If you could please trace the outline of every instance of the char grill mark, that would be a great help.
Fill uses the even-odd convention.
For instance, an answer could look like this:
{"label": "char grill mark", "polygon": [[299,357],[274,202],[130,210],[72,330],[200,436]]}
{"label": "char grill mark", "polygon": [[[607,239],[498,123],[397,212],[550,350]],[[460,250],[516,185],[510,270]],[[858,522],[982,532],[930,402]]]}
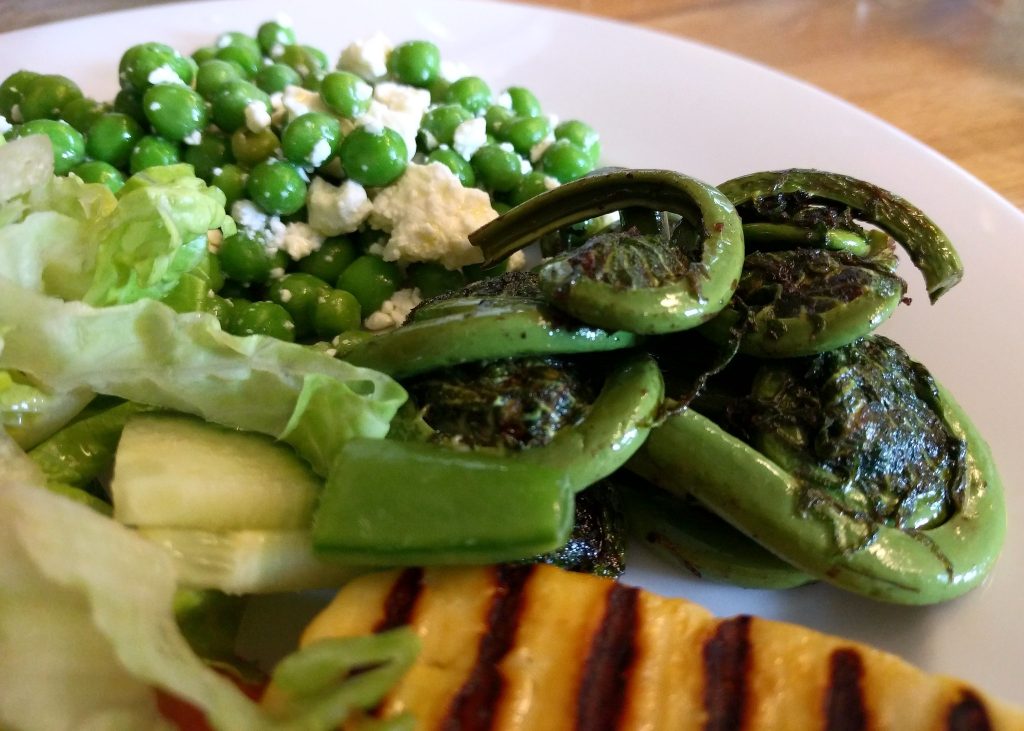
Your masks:
{"label": "char grill mark", "polygon": [[825,709],[827,731],[862,731],[868,727],[867,716],[863,697],[862,680],[864,671],[862,658],[857,650],[850,648],[843,648],[833,652],[830,659],[830,674]]}
{"label": "char grill mark", "polygon": [[534,569],[535,565],[503,565],[495,569],[495,592],[487,618],[487,627],[482,637],[475,664],[469,676],[453,700],[446,716],[439,726],[446,731],[483,731],[491,728],[503,687],[503,680],[498,665],[513,647],[524,604],[525,587]]}
{"label": "char grill mark", "polygon": [[992,727],[984,703],[976,694],[969,690],[963,690],[959,701],[951,707],[947,719],[947,728],[951,731],[989,731]]}
{"label": "char grill mark", "polygon": [[612,731],[617,727],[628,700],[629,675],[636,653],[639,589],[614,583],[608,594],[605,613],[600,626],[592,641],[581,679],[577,699],[576,728],[580,731]]}
{"label": "char grill mark", "polygon": [[705,681],[704,704],[707,715],[704,731],[738,731],[744,727],[747,696],[747,681],[751,663],[750,640],[751,616],[741,615],[720,622],[713,635],[705,642],[703,650],[703,666]]}
{"label": "char grill mark", "polygon": [[409,624],[411,622],[416,603],[423,590],[423,568],[415,567],[403,570],[390,589],[384,603],[384,616],[374,627],[374,632],[382,632]]}

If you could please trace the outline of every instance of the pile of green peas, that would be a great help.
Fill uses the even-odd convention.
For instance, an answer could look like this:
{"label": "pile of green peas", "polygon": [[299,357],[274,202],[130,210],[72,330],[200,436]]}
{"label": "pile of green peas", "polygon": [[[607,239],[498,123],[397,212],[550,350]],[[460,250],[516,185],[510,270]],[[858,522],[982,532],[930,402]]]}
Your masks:
{"label": "pile of green peas", "polygon": [[[18,70],[0,83],[0,115],[8,122],[7,139],[42,133],[51,139],[56,173],[106,185],[116,194],[129,176],[155,166],[188,163],[199,177],[224,192],[227,208],[244,199],[285,224],[306,221],[306,196],[312,175],[336,182],[349,178],[372,190],[394,183],[411,162],[440,162],[466,186],[485,190],[499,214],[556,185],[578,178],[594,169],[600,154],[599,136],[590,125],[574,120],[557,124],[528,89],[514,86],[497,96],[483,79],[471,75],[449,81],[441,72],[441,54],[434,42],[415,40],[399,44],[389,52],[385,77],[370,80],[344,69],[333,69],[324,51],[298,42],[293,27],[277,19],[260,24],[255,35],[227,31],[189,57],[158,41],[131,46],[119,60],[119,91],[110,103],[87,98],[77,84],[66,76]],[[386,234],[366,228],[349,235],[326,238],[320,248],[296,260],[267,244],[267,234],[242,228],[213,247],[206,261],[164,299],[177,310],[214,312],[226,331],[313,343],[367,336],[360,324],[399,289],[413,286],[426,298],[500,272],[472,266],[450,271],[436,261],[401,265],[368,252]],[[374,85],[386,81],[428,90],[431,103],[421,120],[414,155],[395,129],[371,130],[355,123],[371,106]],[[475,118],[483,119],[487,140],[467,158],[455,149],[458,125]],[[297,86],[317,99],[316,109],[294,117],[280,112],[280,95]]]}

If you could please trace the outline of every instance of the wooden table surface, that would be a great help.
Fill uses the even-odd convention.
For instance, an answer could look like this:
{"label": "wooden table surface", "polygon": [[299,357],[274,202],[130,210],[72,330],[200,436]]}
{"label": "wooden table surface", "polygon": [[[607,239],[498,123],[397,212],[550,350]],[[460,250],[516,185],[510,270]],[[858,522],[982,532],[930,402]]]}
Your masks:
{"label": "wooden table surface", "polygon": [[[881,117],[941,152],[1010,200],[1016,206],[1024,210],[1024,0],[524,0],[531,3],[613,18],[709,44],[757,60],[821,87]],[[0,30],[11,30],[39,23],[161,1],[153,0],[0,0]]]}

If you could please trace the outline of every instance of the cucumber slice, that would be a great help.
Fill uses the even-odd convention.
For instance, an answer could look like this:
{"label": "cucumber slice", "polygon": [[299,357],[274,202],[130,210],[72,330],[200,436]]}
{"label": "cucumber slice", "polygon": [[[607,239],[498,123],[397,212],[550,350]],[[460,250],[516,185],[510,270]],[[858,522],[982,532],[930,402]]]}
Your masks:
{"label": "cucumber slice", "polygon": [[339,586],[368,569],[333,563],[313,553],[312,539],[308,530],[284,531],[259,531],[251,530],[218,532],[186,529],[142,528],[139,534],[169,550],[176,565],[179,583],[192,588],[215,589],[231,594],[247,594],[296,591]]}
{"label": "cucumber slice", "polygon": [[127,422],[118,446],[111,489],[116,520],[134,526],[185,528],[215,531],[308,529],[322,483],[292,449],[263,435],[224,428],[190,416],[162,413],[141,415]]}

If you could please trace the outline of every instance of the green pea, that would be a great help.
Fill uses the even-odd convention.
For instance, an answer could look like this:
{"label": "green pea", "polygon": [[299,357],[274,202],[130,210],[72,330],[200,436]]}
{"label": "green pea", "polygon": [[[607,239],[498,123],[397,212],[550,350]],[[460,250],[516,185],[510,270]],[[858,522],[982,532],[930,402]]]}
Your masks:
{"label": "green pea", "polygon": [[92,124],[105,113],[109,111],[109,106],[90,98],[82,97],[68,102],[61,111],[61,118],[83,134],[87,133]]}
{"label": "green pea", "polygon": [[226,208],[230,208],[234,202],[244,197],[247,180],[247,175],[243,169],[236,165],[228,163],[212,169],[211,184],[217,187],[226,195]]}
{"label": "green pea", "polygon": [[121,113],[112,112],[102,115],[90,126],[86,138],[86,152],[94,159],[108,163],[119,168],[124,168],[128,163],[133,149],[144,134],[143,128],[131,117]]}
{"label": "green pea", "polygon": [[222,241],[217,253],[221,270],[225,276],[243,284],[264,283],[269,279],[273,270],[284,264],[286,257],[284,252],[268,250],[261,235],[241,230]]}
{"label": "green pea", "polygon": [[116,194],[125,183],[124,175],[116,168],[108,163],[96,160],[81,163],[69,171],[87,183],[96,183],[103,184]]}
{"label": "green pea", "polygon": [[147,168],[152,167],[170,165],[179,162],[181,153],[179,145],[169,140],[156,136],[144,136],[138,140],[129,158],[129,170],[133,175]]}
{"label": "green pea", "polygon": [[313,326],[317,335],[323,338],[331,338],[343,332],[359,328],[361,321],[361,309],[360,304],[356,297],[348,291],[336,289],[327,289],[320,292],[317,298],[313,314]]}
{"label": "green pea", "polygon": [[499,105],[492,105],[487,110],[485,116],[487,133],[496,137],[499,137],[504,126],[506,124],[517,118],[516,114],[509,108]]}
{"label": "green pea", "polygon": [[380,309],[381,305],[396,292],[401,276],[397,263],[387,262],[375,255],[364,255],[357,258],[340,276],[337,283],[337,288],[351,293],[358,301],[362,313],[370,314]]}
{"label": "green pea", "polygon": [[532,171],[524,175],[518,186],[512,191],[509,200],[512,205],[518,205],[558,185],[558,181],[550,176],[538,171]]}
{"label": "green pea", "polygon": [[373,92],[372,87],[358,76],[346,71],[335,71],[327,74],[322,78],[319,90],[324,103],[334,111],[344,117],[353,119],[365,113],[369,108]]}
{"label": "green pea", "polygon": [[425,299],[456,290],[461,289],[465,284],[465,278],[460,270],[450,270],[437,262],[423,262],[410,264],[407,270],[407,276],[411,284],[420,291],[420,295]]}
{"label": "green pea", "polygon": [[474,187],[476,180],[473,168],[469,161],[453,150],[447,147],[435,150],[430,153],[427,158],[429,162],[438,162],[445,165],[457,176],[464,187]]}
{"label": "green pea", "polygon": [[340,333],[331,340],[331,344],[336,350],[338,357],[342,357],[347,353],[356,348],[366,341],[376,336],[372,333],[362,329],[350,329]]}
{"label": "green pea", "polygon": [[467,109],[475,116],[482,116],[493,103],[493,95],[490,88],[483,79],[475,76],[467,76],[452,82],[448,88],[446,95],[447,100],[451,103],[457,104]]}
{"label": "green pea", "polygon": [[222,133],[211,131],[205,131],[197,145],[190,145],[185,148],[183,156],[184,162],[193,166],[196,176],[209,182],[214,176],[214,170],[234,161],[234,157],[229,140]]}
{"label": "green pea", "polygon": [[45,135],[50,139],[54,158],[54,172],[58,175],[64,175],[84,160],[85,154],[85,140],[83,135],[64,121],[45,119],[35,119],[21,125],[17,130],[17,136],[22,137],[39,134]]}
{"label": "green pea", "polygon": [[177,84],[158,84],[150,87],[143,95],[143,110],[154,131],[168,140],[179,141],[193,137],[205,127],[207,120],[206,104],[200,95],[190,88]]}
{"label": "green pea", "polygon": [[220,50],[231,47],[242,48],[257,55],[262,55],[262,49],[257,38],[241,32],[235,31],[229,31],[220,34],[215,41],[216,48]]}
{"label": "green pea", "polygon": [[340,145],[339,156],[342,164],[349,177],[365,186],[375,187],[388,185],[398,178],[405,170],[408,162],[406,145],[400,134],[391,128],[385,127],[378,132],[368,130],[366,127],[358,127],[345,138]]}
{"label": "green pea", "polygon": [[142,105],[142,98],[141,94],[133,91],[122,89],[116,94],[112,109],[115,112],[121,113],[131,117],[141,124],[149,124],[145,116]]}
{"label": "green pea", "polygon": [[320,49],[310,45],[301,45],[302,49],[312,61],[313,66],[311,73],[319,71],[323,71],[330,67],[330,60],[326,53]]}
{"label": "green pea", "polygon": [[589,154],[565,138],[552,143],[544,153],[541,159],[541,166],[543,171],[555,178],[562,184],[579,178],[593,170],[594,164]]}
{"label": "green pea", "polygon": [[218,49],[214,46],[206,46],[198,49],[191,54],[191,58],[196,64],[200,66],[204,63],[216,58],[216,53]]}
{"label": "green pea", "polygon": [[584,151],[595,165],[600,157],[600,144],[598,132],[590,125],[578,120],[567,120],[556,127],[554,131],[555,138],[568,140]]}
{"label": "green pea", "polygon": [[283,129],[281,145],[284,156],[290,161],[298,165],[316,168],[323,165],[336,154],[342,137],[340,122],[333,116],[318,112],[309,112],[294,119]]}
{"label": "green pea", "polygon": [[215,294],[207,297],[202,304],[202,311],[206,312],[215,316],[220,323],[222,329],[227,330],[233,320],[234,312],[235,302],[230,299]]}
{"label": "green pea", "polygon": [[473,118],[473,114],[467,109],[457,104],[444,104],[429,109],[423,116],[420,126],[420,137],[426,149],[433,149],[441,145],[452,145],[455,131],[459,125]]}
{"label": "green pea", "polygon": [[230,134],[246,123],[246,107],[252,103],[262,104],[268,114],[272,112],[269,96],[255,85],[247,81],[231,81],[223,85],[213,94],[212,105],[213,120],[223,131]]}
{"label": "green pea", "polygon": [[285,64],[291,67],[304,78],[322,69],[319,58],[305,47],[297,44],[284,46],[279,55],[275,56],[275,61]]}
{"label": "green pea", "polygon": [[359,251],[356,245],[350,238],[343,236],[325,238],[321,247],[296,262],[293,267],[298,271],[312,275],[326,282],[336,282],[341,273],[358,257]]}
{"label": "green pea", "polygon": [[288,312],[296,326],[297,335],[302,336],[314,331],[314,310],[321,292],[330,289],[329,285],[323,280],[307,273],[290,273],[274,281],[267,291],[268,299],[280,305]]}
{"label": "green pea", "polygon": [[196,79],[196,89],[205,99],[212,100],[213,96],[221,87],[230,82],[244,80],[244,72],[238,64],[228,60],[215,58],[201,64],[197,70]]}
{"label": "green pea", "polygon": [[39,119],[59,119],[62,108],[70,102],[83,96],[81,91],[76,83],[64,76],[53,74],[39,76],[32,80],[24,92],[19,108],[22,120],[26,122]]}
{"label": "green pea", "polygon": [[294,213],[304,206],[308,186],[296,168],[290,163],[274,160],[267,160],[256,165],[251,171],[246,186],[247,196],[268,213],[286,215]]}
{"label": "green pea", "polygon": [[255,82],[258,87],[269,94],[281,92],[289,85],[301,85],[302,77],[291,67],[282,63],[272,63],[261,68],[255,76]]}
{"label": "green pea", "polygon": [[543,112],[539,101],[535,95],[530,91],[523,87],[514,86],[507,89],[505,93],[508,94],[511,109],[515,115],[520,116],[533,117],[538,116]]}
{"label": "green pea", "polygon": [[243,126],[239,128],[231,135],[230,142],[232,155],[237,162],[244,166],[251,167],[272,157],[281,144],[277,136],[272,130],[266,128],[255,133]]}
{"label": "green pea", "polygon": [[[38,73],[26,70],[19,70],[4,79],[0,84],[0,114],[12,122],[19,123],[24,121],[20,113],[20,108],[25,92],[34,80],[40,76]],[[18,114],[14,113],[15,108],[19,109]]]}
{"label": "green pea", "polygon": [[440,51],[436,45],[428,41],[410,41],[398,45],[392,51],[387,60],[387,68],[390,75],[397,80],[403,83],[419,87],[427,87],[440,75]]}
{"label": "green pea", "polygon": [[172,81],[171,76],[177,76],[184,85],[191,85],[194,79],[197,65],[192,59],[184,56],[171,47],[161,43],[150,42],[133,46],[124,53],[119,64],[119,77],[121,88],[141,93],[154,84]]}
{"label": "green pea", "polygon": [[272,57],[284,47],[296,43],[296,35],[293,28],[278,21],[267,21],[260,25],[257,31],[257,41],[264,54]]}
{"label": "green pea", "polygon": [[472,157],[471,163],[478,180],[486,189],[498,192],[507,192],[513,190],[519,183],[523,176],[523,159],[513,150],[507,149],[495,144],[488,144],[481,147]]}
{"label": "green pea", "polygon": [[253,302],[246,305],[236,305],[231,321],[231,332],[241,336],[258,335],[268,336],[293,343],[295,339],[295,325],[285,309],[279,305],[271,302]]}
{"label": "green pea", "polygon": [[532,149],[552,133],[550,121],[547,117],[539,116],[537,117],[517,117],[503,125],[498,137],[511,143],[519,154],[529,157]]}
{"label": "green pea", "polygon": [[241,69],[245,78],[253,78],[262,67],[262,56],[258,51],[254,52],[250,48],[243,46],[228,46],[219,49],[216,54],[217,59],[234,63]]}

